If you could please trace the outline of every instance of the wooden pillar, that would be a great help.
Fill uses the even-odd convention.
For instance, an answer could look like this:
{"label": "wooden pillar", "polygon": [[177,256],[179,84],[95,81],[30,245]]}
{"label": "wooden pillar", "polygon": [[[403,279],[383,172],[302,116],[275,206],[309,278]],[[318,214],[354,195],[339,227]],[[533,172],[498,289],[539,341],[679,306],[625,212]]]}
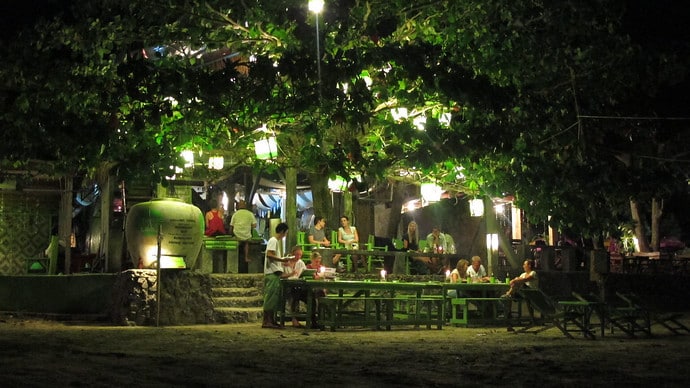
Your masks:
{"label": "wooden pillar", "polygon": [[58,222],[59,226],[58,230],[59,240],[65,244],[64,274],[69,274],[71,269],[71,246],[72,218],[73,208],[72,204],[73,198],[73,176],[66,176],[62,178],[62,187],[60,205],[59,221]]}

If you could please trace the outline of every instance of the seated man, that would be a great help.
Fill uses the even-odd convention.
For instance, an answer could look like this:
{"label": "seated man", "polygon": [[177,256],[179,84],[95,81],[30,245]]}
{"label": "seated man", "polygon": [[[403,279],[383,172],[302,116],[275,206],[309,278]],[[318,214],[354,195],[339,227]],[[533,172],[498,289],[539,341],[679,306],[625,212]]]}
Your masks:
{"label": "seated man", "polygon": [[511,321],[512,301],[516,296],[518,291],[523,287],[534,288],[538,288],[538,279],[536,271],[533,270],[533,264],[532,260],[525,260],[523,263],[523,268],[524,272],[519,276],[511,280],[510,281],[510,289],[500,297],[504,299],[503,307],[505,316],[508,321],[508,331],[513,331]]}
{"label": "seated man", "polygon": [[[326,219],[320,216],[316,216],[314,219],[314,226],[310,228],[308,235],[308,244],[315,245],[317,249],[323,247],[330,248],[331,246],[331,241],[327,239],[326,234]],[[332,262],[340,271],[344,271],[343,263],[339,263],[341,255],[336,253],[332,258]]]}
{"label": "seated man", "polygon": [[538,279],[536,271],[533,270],[533,265],[531,260],[525,260],[523,264],[523,268],[524,272],[519,276],[511,280],[510,281],[510,288],[502,297],[510,298],[516,294],[516,293],[521,287],[526,286],[529,288],[538,288]]}
{"label": "seated man", "polygon": [[467,269],[467,274],[468,282],[478,283],[482,283],[489,282],[490,278],[487,275],[486,269],[483,267],[481,259],[479,256],[473,256],[471,259],[471,265]]}
{"label": "seated man", "polygon": [[[291,250],[290,256],[292,257],[290,261],[283,264],[284,271],[281,278],[294,279],[298,279],[307,267],[302,258],[303,252],[300,246],[294,246]],[[293,286],[290,290],[289,300],[290,306],[290,311],[292,314],[292,327],[300,327],[302,326],[296,316],[296,315],[299,310],[299,305],[300,301],[306,302],[307,296],[307,291],[299,286]]]}

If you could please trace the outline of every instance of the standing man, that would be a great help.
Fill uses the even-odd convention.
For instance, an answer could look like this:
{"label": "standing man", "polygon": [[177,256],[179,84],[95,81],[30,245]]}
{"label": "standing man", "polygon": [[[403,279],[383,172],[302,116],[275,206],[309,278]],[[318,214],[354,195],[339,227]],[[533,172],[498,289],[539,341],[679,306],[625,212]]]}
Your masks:
{"label": "standing man", "polygon": [[244,258],[238,258],[238,273],[248,273],[248,263],[252,260],[249,256],[249,241],[252,237],[252,231],[257,227],[257,221],[253,213],[245,208],[248,206],[244,200],[240,200],[237,207],[239,209],[232,215],[230,223],[231,232],[236,236],[242,249]]}
{"label": "standing man", "polygon": [[283,274],[283,263],[287,263],[292,259],[289,257],[283,257],[283,241],[288,232],[288,225],[285,223],[280,223],[276,226],[275,233],[268,241],[265,252],[264,273],[264,290],[263,313],[263,321],[262,328],[271,328],[278,329],[283,328],[275,320],[275,313],[279,306],[281,298],[281,288],[280,279]]}

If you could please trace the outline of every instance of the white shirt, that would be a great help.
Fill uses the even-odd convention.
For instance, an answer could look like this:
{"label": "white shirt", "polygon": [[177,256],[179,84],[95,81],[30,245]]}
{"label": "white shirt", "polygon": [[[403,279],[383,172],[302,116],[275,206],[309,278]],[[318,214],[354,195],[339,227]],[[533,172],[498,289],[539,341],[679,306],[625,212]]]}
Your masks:
{"label": "white shirt", "polygon": [[282,253],[282,240],[279,240],[274,236],[269,239],[267,244],[266,249],[264,264],[264,274],[271,274],[278,271],[282,272],[284,270],[283,267],[282,262],[271,259],[269,259],[268,254],[269,251],[274,251],[278,257],[282,258],[283,254]]}
{"label": "white shirt", "polygon": [[238,239],[243,240],[247,240],[251,239],[253,226],[257,224],[256,218],[252,212],[246,209],[240,209],[234,213],[231,218],[230,224],[233,228],[233,233]]}
{"label": "white shirt", "polygon": [[467,276],[471,278],[482,278],[487,276],[487,274],[485,268],[481,264],[478,271],[477,271],[471,266],[468,267],[467,272]]}
{"label": "white shirt", "polygon": [[299,259],[301,260],[296,261],[293,268],[293,266],[284,265],[284,273],[285,273],[289,274],[288,279],[298,279],[302,273],[306,268],[306,265],[303,260]]}

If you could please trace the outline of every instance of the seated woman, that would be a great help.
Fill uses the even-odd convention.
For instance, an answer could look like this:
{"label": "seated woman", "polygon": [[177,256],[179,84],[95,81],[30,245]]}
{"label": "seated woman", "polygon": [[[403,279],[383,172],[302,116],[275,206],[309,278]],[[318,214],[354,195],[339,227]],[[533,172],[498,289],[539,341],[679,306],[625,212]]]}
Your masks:
{"label": "seated woman", "polygon": [[[467,270],[469,266],[469,261],[465,259],[460,259],[457,264],[455,269],[451,272],[450,277],[450,283],[459,283],[467,281]],[[448,290],[448,297],[455,298],[459,297],[458,291],[453,289],[454,290]]]}

